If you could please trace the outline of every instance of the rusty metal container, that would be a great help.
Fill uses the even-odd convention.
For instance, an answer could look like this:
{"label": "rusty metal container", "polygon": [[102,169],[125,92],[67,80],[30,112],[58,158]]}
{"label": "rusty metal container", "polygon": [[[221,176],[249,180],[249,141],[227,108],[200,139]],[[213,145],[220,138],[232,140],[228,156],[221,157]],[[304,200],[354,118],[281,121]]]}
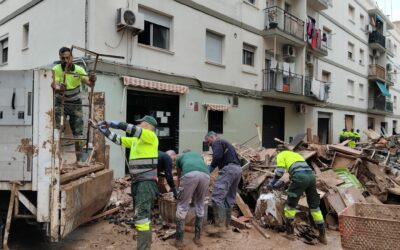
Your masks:
{"label": "rusty metal container", "polygon": [[[163,220],[168,223],[174,224],[176,220],[176,213],[177,203],[175,199],[173,198],[172,193],[166,193],[168,194],[163,194],[163,195],[159,200],[159,206],[160,214]],[[185,225],[190,226],[194,226],[196,214],[195,213],[195,208],[193,204],[190,204],[190,208],[186,217],[185,221]],[[203,219],[203,224],[207,224],[208,208],[208,200],[206,199],[204,207],[204,211],[205,211]]]}

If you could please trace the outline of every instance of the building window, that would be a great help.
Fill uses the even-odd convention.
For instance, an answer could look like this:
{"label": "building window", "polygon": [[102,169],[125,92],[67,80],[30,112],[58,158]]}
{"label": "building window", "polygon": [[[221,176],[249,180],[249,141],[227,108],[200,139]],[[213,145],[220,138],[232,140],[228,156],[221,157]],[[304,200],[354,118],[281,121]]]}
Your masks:
{"label": "building window", "polygon": [[364,90],[364,84],[360,83],[359,86],[359,99],[364,100],[364,95],[365,97]]}
{"label": "building window", "polygon": [[397,96],[393,96],[393,108],[396,109],[397,109]]}
{"label": "building window", "polygon": [[210,31],[206,31],[206,60],[212,62],[220,64],[222,64],[222,60],[223,42],[224,36],[214,33]]}
{"label": "building window", "polygon": [[327,48],[332,48],[332,31],[329,29],[325,27],[323,27],[323,39],[322,39],[326,44]]}
{"label": "building window", "polygon": [[323,70],[322,73],[322,82],[326,83],[330,83],[331,81],[331,72],[330,72]]}
{"label": "building window", "polygon": [[354,81],[350,80],[348,80],[347,89],[347,95],[350,97],[354,97]]}
{"label": "building window", "polygon": [[143,14],[145,19],[144,26],[144,31],[139,34],[138,39],[139,43],[159,48],[169,50],[170,48],[170,39],[171,19],[170,17],[156,13],[144,8],[139,8],[139,12]]}
{"label": "building window", "polygon": [[8,62],[8,38],[8,37],[1,40],[0,41],[0,52],[1,60],[1,64],[4,64]]}
{"label": "building window", "polygon": [[349,19],[353,22],[354,22],[355,12],[355,8],[351,5],[348,6],[348,11]]}
{"label": "building window", "polygon": [[251,4],[255,5],[256,0],[247,0],[247,2],[251,3]]}
{"label": "building window", "polygon": [[392,123],[392,135],[397,135],[397,120],[393,120]]}
{"label": "building window", "polygon": [[364,54],[364,50],[362,49],[361,48],[359,52],[360,54],[359,63],[360,65],[364,65],[364,59],[365,55]]}
{"label": "building window", "polygon": [[354,60],[354,44],[353,44],[349,42],[348,45],[348,59],[355,61]]}
{"label": "building window", "polygon": [[213,131],[220,134],[223,134],[223,111],[215,111],[209,110],[208,113],[208,131]]}
{"label": "building window", "polygon": [[363,14],[360,14],[360,23],[361,29],[363,29],[364,31],[365,27],[365,19]]}
{"label": "building window", "polygon": [[256,47],[244,43],[243,46],[243,54],[242,63],[245,65],[254,66],[254,60]]}
{"label": "building window", "polygon": [[29,23],[24,24],[23,26],[22,47],[24,49],[28,48],[29,42]]}

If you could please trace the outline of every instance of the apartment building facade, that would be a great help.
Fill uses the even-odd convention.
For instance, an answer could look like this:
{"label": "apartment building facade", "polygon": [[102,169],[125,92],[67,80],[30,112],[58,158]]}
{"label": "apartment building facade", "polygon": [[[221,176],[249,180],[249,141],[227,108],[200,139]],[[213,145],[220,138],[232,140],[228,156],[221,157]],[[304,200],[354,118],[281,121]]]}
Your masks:
{"label": "apartment building facade", "polygon": [[[96,90],[106,92],[106,118],[133,122],[136,118],[149,113],[156,117],[160,125],[158,131],[162,151],[170,148],[181,151],[187,147],[201,152],[204,134],[209,130],[215,130],[231,141],[273,147],[277,136],[288,141],[298,133],[304,133],[309,127],[317,140],[324,143],[338,142],[338,133],[345,127],[363,130],[370,126],[378,132],[383,128],[390,134],[396,129],[400,112],[396,105],[399,92],[396,75],[400,69],[396,50],[400,43],[400,37],[396,27],[371,1],[285,0],[243,0],[203,1],[181,0],[118,0],[114,1],[72,0],[65,6],[51,0],[2,0],[0,4],[0,70],[21,70],[50,66],[56,59],[59,47],[75,45],[105,54],[124,55],[125,59],[111,60],[104,58],[97,64],[98,78]],[[117,176],[123,175],[124,153],[117,146],[111,146],[111,163]],[[90,67],[94,59],[74,51],[77,62]],[[255,124],[261,125],[261,143]]]}

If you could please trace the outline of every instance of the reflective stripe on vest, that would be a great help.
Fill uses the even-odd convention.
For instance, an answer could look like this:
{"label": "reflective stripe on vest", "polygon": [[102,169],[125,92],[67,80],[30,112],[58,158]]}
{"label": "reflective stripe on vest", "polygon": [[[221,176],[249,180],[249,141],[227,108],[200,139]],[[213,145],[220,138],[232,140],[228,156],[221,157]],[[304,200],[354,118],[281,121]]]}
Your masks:
{"label": "reflective stripe on vest", "polygon": [[156,180],[157,178],[157,169],[158,159],[133,159],[129,161],[129,173],[134,176],[135,181],[148,180]]}
{"label": "reflective stripe on vest", "polygon": [[292,164],[288,172],[289,172],[290,175],[294,175],[292,174],[299,171],[308,171],[306,170],[312,171],[312,170],[309,165],[305,162],[296,162]]}

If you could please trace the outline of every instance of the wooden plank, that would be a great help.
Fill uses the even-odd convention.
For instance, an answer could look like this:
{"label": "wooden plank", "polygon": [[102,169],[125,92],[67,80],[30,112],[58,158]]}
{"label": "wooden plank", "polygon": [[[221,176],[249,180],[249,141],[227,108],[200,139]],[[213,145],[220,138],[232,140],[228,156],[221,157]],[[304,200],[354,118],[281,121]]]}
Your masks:
{"label": "wooden plank", "polygon": [[60,179],[60,183],[63,184],[64,184],[67,182],[77,179],[90,173],[98,171],[103,169],[106,167],[102,164],[98,164],[87,167],[85,167],[78,169],[72,171],[61,175]]}
{"label": "wooden plank", "polygon": [[257,222],[252,221],[252,224],[257,231],[266,239],[270,239],[270,237],[257,223]]}
{"label": "wooden plank", "polygon": [[345,146],[339,145],[329,145],[329,148],[332,150],[338,151],[343,153],[352,155],[356,156],[360,156],[362,155],[362,151],[357,150],[353,149],[350,148]]}
{"label": "wooden plank", "polygon": [[60,233],[61,238],[65,237],[77,227],[92,217],[97,212],[106,206],[110,198],[112,191],[112,184],[113,174],[112,170],[104,170],[95,173],[96,177],[85,177],[61,186],[61,210]]}
{"label": "wooden plank", "polygon": [[322,172],[318,177],[318,179],[320,179],[331,188],[333,188],[345,182],[344,181],[344,180],[339,177],[333,170],[329,170]]}
{"label": "wooden plank", "polygon": [[261,184],[265,182],[266,178],[269,177],[273,176],[273,173],[268,172],[261,175],[254,179],[250,184],[246,186],[246,190],[254,190],[258,189]]}
{"label": "wooden plank", "polygon": [[345,146],[352,140],[346,140],[341,143],[339,145]]}
{"label": "wooden plank", "polygon": [[[13,209],[15,200],[15,196],[17,191],[17,185],[14,181],[12,184],[12,186],[11,193],[9,203],[7,217],[4,232],[4,236],[2,244],[5,249],[8,249],[8,240],[9,232],[11,224],[13,212]],[[2,233],[1,231],[0,233]]]}
{"label": "wooden plank", "polygon": [[316,174],[316,176],[319,176],[321,173],[321,171],[317,164],[313,161],[311,161],[311,165],[313,168]]}
{"label": "wooden plank", "polygon": [[306,134],[307,133],[299,133],[301,134],[297,134],[292,141],[291,143],[290,141],[288,148],[291,150],[293,150],[302,143],[304,138],[305,138]]}
{"label": "wooden plank", "polygon": [[298,151],[296,152],[303,156],[304,159],[307,160],[314,156],[317,152],[317,151],[301,150],[302,151]]}
{"label": "wooden plank", "polygon": [[35,206],[29,201],[23,193],[19,192],[18,193],[18,200],[34,215],[38,214],[37,213],[37,210]]}
{"label": "wooden plank", "polygon": [[86,223],[100,218],[114,213],[119,211],[121,209],[118,207],[114,207],[116,208],[111,209],[99,214],[92,217],[85,222]]}
{"label": "wooden plank", "polygon": [[307,141],[308,143],[312,143],[312,129],[311,128],[307,128]]}
{"label": "wooden plank", "polygon": [[246,228],[246,224],[245,223],[241,221],[237,218],[233,216],[231,216],[231,225],[240,229],[244,229]]}
{"label": "wooden plank", "polygon": [[350,169],[356,162],[357,158],[354,157],[350,155],[347,155],[335,152],[334,157],[333,161],[332,159],[331,168],[333,169],[342,168],[346,168]]}
{"label": "wooden plank", "polygon": [[237,193],[236,196],[236,203],[238,206],[243,215],[244,216],[249,218],[253,218],[253,214],[252,214],[250,209],[247,204],[243,201],[239,193]]}

